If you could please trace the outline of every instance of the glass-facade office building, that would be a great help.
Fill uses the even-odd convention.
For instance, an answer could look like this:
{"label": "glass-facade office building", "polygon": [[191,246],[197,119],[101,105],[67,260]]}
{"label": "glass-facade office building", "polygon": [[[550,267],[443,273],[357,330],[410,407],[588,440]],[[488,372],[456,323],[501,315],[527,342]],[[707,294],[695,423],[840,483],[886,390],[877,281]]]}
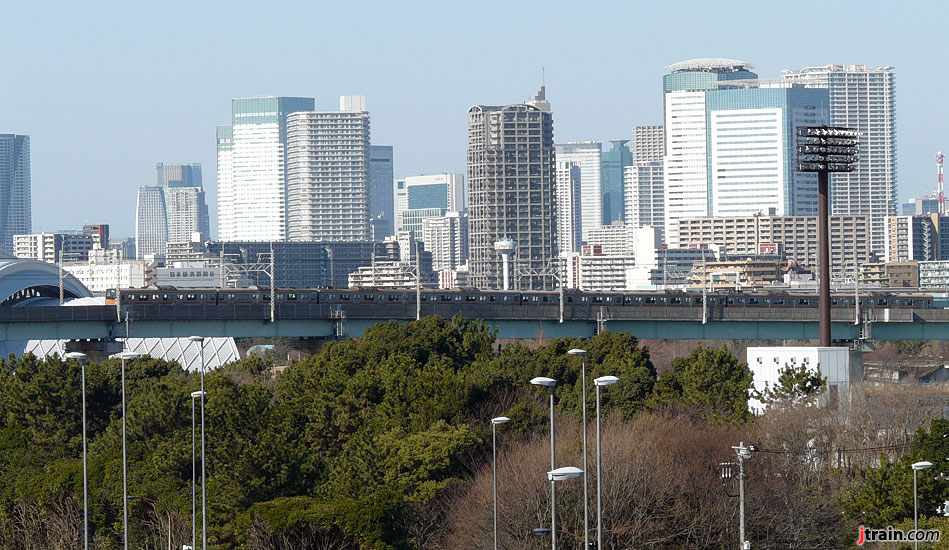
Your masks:
{"label": "glass-facade office building", "polygon": [[793,169],[796,156],[796,130],[798,126],[826,123],[827,90],[794,85],[777,81],[760,81],[748,63],[727,59],[699,59],[675,64],[668,67],[672,72],[664,77],[665,128],[666,132],[664,168],[665,190],[665,233],[669,244],[678,245],[677,220],[705,216],[745,216],[763,212],[779,215],[815,215],[817,208],[817,182],[815,174],[800,174]]}
{"label": "glass-facade office building", "polygon": [[218,215],[218,235],[221,240],[284,240],[287,233],[287,114],[300,111],[313,111],[315,102],[310,98],[265,96],[232,99],[232,125],[217,127]]}

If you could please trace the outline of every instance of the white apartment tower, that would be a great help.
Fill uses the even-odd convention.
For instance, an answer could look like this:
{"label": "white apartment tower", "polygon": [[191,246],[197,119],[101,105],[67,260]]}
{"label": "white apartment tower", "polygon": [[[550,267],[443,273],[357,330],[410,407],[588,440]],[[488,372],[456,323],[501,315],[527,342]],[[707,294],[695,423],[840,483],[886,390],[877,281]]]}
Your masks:
{"label": "white apartment tower", "polygon": [[369,216],[369,178],[370,122],[364,96],[343,96],[340,100],[340,111],[306,111],[289,114],[287,118],[288,180],[287,207],[288,239],[294,241],[365,241],[370,239]]}
{"label": "white apartment tower", "polygon": [[664,126],[660,125],[650,125],[648,126],[637,126],[633,128],[632,153],[634,162],[645,162],[662,161],[664,156],[665,148],[664,142],[665,138]]}
{"label": "white apartment tower", "polygon": [[898,203],[895,94],[895,77],[893,66],[871,67],[864,65],[831,64],[784,71],[783,80],[811,87],[827,88],[829,93],[829,115],[831,125],[852,128],[860,131],[859,160],[854,172],[833,174],[830,181],[831,213],[837,215],[869,215],[871,220],[871,246],[873,251],[882,255],[885,251],[887,218],[897,214]]}
{"label": "white apartment tower", "polygon": [[580,163],[576,162],[558,160],[556,164],[556,197],[557,219],[557,237],[558,249],[561,254],[579,252],[581,244],[581,196],[580,192],[581,170]]}
{"label": "white apartment tower", "polygon": [[232,125],[217,127],[218,225],[218,238],[223,241],[281,241],[286,239],[287,211],[287,184],[286,163],[287,115],[294,112],[314,110],[314,100],[310,98],[264,96],[232,99]]}
{"label": "white apartment tower", "polygon": [[664,232],[663,228],[665,223],[663,161],[634,161],[633,165],[626,168],[624,176],[625,192],[625,215],[626,223],[635,227],[653,226],[659,229],[661,239]]}
{"label": "white apartment tower", "polygon": [[603,209],[602,166],[602,143],[587,140],[586,142],[572,142],[561,144],[556,144],[556,161],[575,162],[580,165],[580,201],[581,223],[581,239],[585,241],[589,229],[602,225],[604,220]]}
{"label": "white apartment tower", "polygon": [[626,168],[624,175],[625,218],[628,224],[638,227],[650,226],[658,228],[661,240],[664,233],[665,217],[665,197],[663,163],[665,134],[663,125],[639,126],[633,128],[633,165]]}
{"label": "white apartment tower", "polygon": [[423,218],[422,223],[422,241],[424,245],[424,249],[432,254],[432,269],[437,272],[444,270],[456,270],[467,263],[468,255],[468,220],[466,212],[447,212],[444,216]]}

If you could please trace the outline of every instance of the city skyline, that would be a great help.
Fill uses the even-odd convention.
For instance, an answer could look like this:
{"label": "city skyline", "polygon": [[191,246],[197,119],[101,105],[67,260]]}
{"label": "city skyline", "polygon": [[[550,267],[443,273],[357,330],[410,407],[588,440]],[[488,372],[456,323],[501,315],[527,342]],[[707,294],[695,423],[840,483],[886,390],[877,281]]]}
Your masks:
{"label": "city skyline", "polygon": [[[504,6],[513,16],[510,22],[498,22],[498,32],[514,33],[516,15],[528,13],[554,28],[597,25],[597,33],[561,33],[544,48],[526,48],[533,36],[512,34],[503,48],[519,47],[532,52],[515,67],[501,67],[489,61],[502,45],[480,44],[477,55],[470,45],[491,10],[490,1],[477,16],[463,16],[449,8],[440,10],[372,4],[366,15],[367,43],[356,44],[353,55],[339,56],[342,28],[320,35],[271,30],[230,54],[216,47],[232,30],[252,22],[243,12],[225,13],[213,4],[188,8],[189,16],[178,31],[195,39],[167,42],[165,32],[149,22],[176,8],[143,7],[141,13],[64,7],[46,15],[27,5],[11,6],[8,24],[0,23],[7,37],[36,45],[8,62],[11,85],[0,91],[0,110],[1,131],[32,136],[34,194],[47,206],[34,212],[34,230],[48,230],[108,218],[117,237],[134,233],[135,189],[150,182],[155,162],[200,162],[205,168],[205,181],[216,228],[215,126],[228,121],[230,99],[268,94],[316,97],[316,109],[331,109],[340,94],[365,94],[373,110],[373,144],[393,145],[395,178],[415,174],[465,171],[465,113],[471,105],[525,101],[545,77],[549,97],[557,113],[556,142],[630,139],[632,127],[662,122],[661,78],[668,64],[697,57],[724,56],[755,63],[762,78],[779,78],[781,69],[836,63],[895,66],[898,100],[899,201],[928,192],[935,182],[934,153],[949,147],[938,131],[949,110],[938,95],[946,77],[931,70],[925,52],[936,48],[934,22],[902,11],[884,20],[874,16],[880,4],[849,2],[826,6],[826,24],[815,24],[803,13],[779,14],[776,8],[740,3],[724,10],[694,2],[685,7],[695,16],[678,20],[675,35],[666,33],[669,14],[659,6],[621,6],[605,21],[596,10],[586,12],[555,3],[540,13],[526,5]],[[179,64],[191,86],[167,85],[162,71],[146,70],[146,65]],[[744,31],[736,36],[712,31],[741,13]],[[109,166],[109,178],[74,173],[70,165]],[[323,51],[309,71],[290,70],[316,51]],[[53,76],[35,72],[35,66],[63,68]],[[777,16],[793,32],[773,33]],[[807,33],[826,32],[822,41],[806,41]],[[79,200],[90,191],[110,201]],[[109,33],[81,23],[99,20]],[[283,22],[294,30],[308,17]],[[875,36],[903,36],[904,40],[880,41]],[[399,37],[397,48],[378,47]],[[330,17],[342,7],[321,8]],[[637,33],[628,33],[631,20],[637,21]],[[277,15],[258,14],[264,24]],[[110,103],[102,104],[104,90],[109,90]],[[75,49],[61,47],[67,42],[81,44]],[[90,134],[78,143],[71,135]],[[299,5],[301,16],[314,9]],[[118,220],[113,211],[130,213]]]}

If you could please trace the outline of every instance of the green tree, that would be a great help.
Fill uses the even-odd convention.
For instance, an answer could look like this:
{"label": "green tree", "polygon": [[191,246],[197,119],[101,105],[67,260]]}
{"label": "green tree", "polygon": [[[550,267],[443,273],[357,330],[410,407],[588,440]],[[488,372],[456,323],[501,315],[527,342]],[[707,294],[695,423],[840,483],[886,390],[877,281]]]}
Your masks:
{"label": "green tree", "polygon": [[774,386],[766,385],[763,391],[753,390],[754,397],[766,405],[788,404],[792,406],[801,403],[808,403],[813,401],[823,390],[826,384],[826,377],[822,377],[817,369],[811,369],[803,365],[797,366],[787,365],[779,370],[779,378]]}
{"label": "green tree", "polygon": [[750,418],[747,402],[752,385],[752,373],[746,364],[739,361],[725,346],[717,349],[701,347],[695,348],[688,357],[674,359],[670,369],[659,376],[651,402],[652,406],[694,407],[704,410],[710,417],[729,422],[742,422]]}

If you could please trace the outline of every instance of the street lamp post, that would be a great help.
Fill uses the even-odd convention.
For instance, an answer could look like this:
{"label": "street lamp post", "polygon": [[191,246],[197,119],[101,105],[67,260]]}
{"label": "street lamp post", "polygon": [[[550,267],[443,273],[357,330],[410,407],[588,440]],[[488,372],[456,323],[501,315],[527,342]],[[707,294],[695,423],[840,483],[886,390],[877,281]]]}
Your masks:
{"label": "street lamp post", "polygon": [[572,349],[567,352],[570,355],[581,357],[582,397],[582,441],[583,463],[583,486],[584,508],[584,549],[589,550],[589,536],[588,483],[588,477],[586,473],[588,471],[587,462],[588,458],[587,445],[586,395],[585,366],[586,351],[582,349]]}
{"label": "street lamp post", "polygon": [[[561,467],[547,472],[548,479],[550,480],[552,488],[555,486],[556,482],[572,479],[585,475],[584,471],[575,467]],[[552,513],[552,549],[556,550],[556,504],[552,499],[551,515]]]}
{"label": "street lamp post", "polygon": [[[530,384],[548,387],[549,391],[550,413],[550,454],[551,470],[555,470],[555,436],[554,413],[554,390],[556,383],[554,379],[543,377],[536,377],[530,380]],[[556,493],[554,480],[551,478],[551,530],[552,550],[556,550],[557,533],[556,532]]]}
{"label": "street lamp post", "polygon": [[831,345],[830,286],[829,217],[829,173],[852,172],[857,161],[858,139],[859,133],[854,129],[823,126],[802,126],[797,129],[797,146],[798,156],[796,166],[798,172],[818,173],[818,205],[819,289],[820,347],[827,347]]}
{"label": "street lamp post", "polygon": [[122,457],[123,479],[123,538],[124,550],[128,550],[128,513],[127,498],[128,494],[127,477],[127,450],[126,427],[126,379],[125,375],[126,365],[126,360],[130,361],[137,358],[141,355],[133,352],[125,352],[120,354],[121,360],[122,423]]}
{"label": "street lamp post", "polygon": [[87,469],[86,406],[86,375],[85,377],[86,354],[78,352],[66,353],[65,357],[70,360],[75,360],[79,362],[81,367],[82,414],[82,436],[83,458],[83,530],[84,550],[88,550],[89,544],[88,517],[89,516],[88,503]]}
{"label": "street lamp post", "polygon": [[204,398],[205,392],[201,391],[196,391],[191,393],[192,433],[192,550],[196,549],[196,458],[196,438],[195,431],[196,427],[195,412],[195,398]]}
{"label": "street lamp post", "polygon": [[493,494],[494,498],[493,503],[493,522],[494,544],[494,550],[498,550],[498,533],[497,520],[498,516],[497,493],[497,463],[496,440],[496,429],[497,425],[509,422],[510,419],[506,417],[497,417],[492,419],[492,438],[493,460]]}
{"label": "street lamp post", "polygon": [[[933,467],[933,463],[926,461],[912,463],[913,477],[914,514],[914,530],[918,532],[918,507],[917,484],[917,472],[920,470],[925,470]],[[914,547],[918,550],[918,539],[914,543]]]}
{"label": "street lamp post", "polygon": [[200,403],[201,421],[201,471],[202,493],[202,550],[207,550],[207,523],[206,518],[207,514],[206,497],[206,457],[205,453],[206,449],[205,438],[205,383],[204,378],[205,374],[204,351],[204,337],[200,336],[190,336],[189,340],[198,344],[199,348],[201,373]]}
{"label": "street lamp post", "polygon": [[605,376],[594,379],[596,395],[596,457],[597,463],[596,467],[597,481],[597,533],[596,546],[597,550],[602,549],[602,512],[601,489],[601,426],[600,403],[600,390],[601,386],[611,385],[619,382],[619,378],[614,376]]}

